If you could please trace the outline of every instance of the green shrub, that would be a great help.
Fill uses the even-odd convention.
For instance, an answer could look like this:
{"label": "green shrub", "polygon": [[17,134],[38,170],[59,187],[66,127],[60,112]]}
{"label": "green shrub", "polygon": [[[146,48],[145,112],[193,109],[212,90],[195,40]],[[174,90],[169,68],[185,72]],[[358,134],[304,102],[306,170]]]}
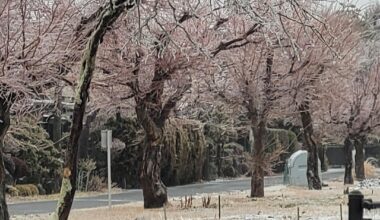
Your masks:
{"label": "green shrub", "polygon": [[32,183],[37,184],[39,183],[44,184],[42,180],[45,179],[55,179],[60,175],[59,171],[63,164],[62,156],[60,150],[54,146],[54,143],[50,140],[47,132],[38,124],[39,122],[36,118],[30,117],[24,117],[20,119],[12,121],[12,125],[9,130],[5,138],[5,151],[10,154],[25,162],[29,169],[28,171],[29,175],[23,181],[23,183]]}

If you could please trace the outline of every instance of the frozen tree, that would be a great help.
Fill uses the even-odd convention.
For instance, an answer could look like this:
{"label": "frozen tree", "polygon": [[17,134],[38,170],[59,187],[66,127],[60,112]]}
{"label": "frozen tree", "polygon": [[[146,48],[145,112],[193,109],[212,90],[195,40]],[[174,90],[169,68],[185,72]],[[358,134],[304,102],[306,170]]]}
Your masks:
{"label": "frozen tree", "polygon": [[[72,25],[77,22],[74,20],[79,16],[77,7],[73,7],[72,2],[50,1],[11,1],[7,0],[0,2],[0,80],[1,85],[0,96],[0,128],[1,146],[0,153],[2,154],[3,150],[3,138],[7,131],[10,124],[10,112],[13,105],[19,103],[24,103],[32,97],[37,98],[41,97],[48,88],[54,85],[60,72],[62,61],[69,51],[70,34],[74,31]],[[5,189],[4,180],[5,172],[2,159],[2,155],[0,157],[0,219],[9,219],[5,198]]]}
{"label": "frozen tree", "polygon": [[[201,7],[192,2],[176,1],[159,2],[155,1],[145,3],[129,17],[119,23],[118,28],[111,32],[104,45],[105,50],[99,57],[100,62],[99,69],[103,74],[101,80],[112,82],[110,88],[104,88],[104,92],[110,91],[111,98],[103,101],[110,102],[115,106],[129,109],[129,104],[133,105],[138,120],[145,133],[145,138],[143,146],[143,158],[140,170],[140,182],[143,192],[145,208],[151,208],[162,207],[167,201],[167,188],[161,180],[161,152],[167,146],[163,146],[163,140],[165,132],[165,125],[177,103],[190,90],[192,82],[192,76],[200,66],[202,53],[194,40],[198,38],[197,27],[198,17],[196,13]],[[127,100],[133,98],[133,103]]]}
{"label": "frozen tree", "polygon": [[54,215],[55,219],[65,220],[68,219],[76,189],[78,161],[78,155],[79,139],[83,126],[83,120],[89,95],[89,89],[94,72],[96,57],[99,45],[103,41],[103,37],[125,10],[131,9],[136,5],[136,1],[119,0],[115,1],[111,1],[100,7],[96,16],[95,25],[89,36],[82,56],[78,82],[75,96],[73,118],[69,141],[69,145],[67,146],[65,162],[63,172],[63,176],[60,195],[57,205],[57,209]]}
{"label": "frozen tree", "polygon": [[[233,1],[221,15],[214,27],[216,33],[214,38],[221,41],[215,44],[212,54],[216,60],[222,60],[218,65],[222,73],[231,72],[222,77],[221,83],[223,86],[223,80],[232,77],[241,78],[239,83],[235,85],[234,89],[229,88],[225,89],[231,91],[246,89],[239,97],[243,99],[240,104],[247,110],[254,136],[253,155],[256,161],[253,170],[251,189],[251,196],[263,196],[264,166],[263,162],[266,158],[263,153],[265,148],[264,143],[265,126],[271,111],[277,107],[273,104],[280,98],[296,103],[296,110],[300,112],[301,120],[304,126],[305,145],[309,153],[307,175],[310,188],[315,189],[321,189],[317,165],[317,147],[312,137],[313,133],[311,117],[309,109],[309,99],[311,94],[305,95],[306,91],[301,92],[300,88],[288,88],[295,86],[296,82],[307,85],[309,90],[319,74],[324,71],[325,67],[319,64],[316,52],[327,54],[326,61],[336,54],[332,50],[330,40],[335,37],[330,34],[331,29],[323,17],[322,8],[310,1],[300,2],[296,1],[268,2],[264,4],[257,2],[247,2]],[[249,48],[252,45],[262,45],[246,53],[243,57],[228,51]],[[228,62],[223,61],[220,56],[232,58],[239,57],[239,59]],[[294,78],[301,75],[306,76],[301,78],[302,83]],[[290,91],[297,91],[293,97],[288,96]],[[266,48],[257,54],[257,48]],[[284,85],[288,80],[293,85]],[[308,11],[313,9],[315,13]]]}
{"label": "frozen tree", "polygon": [[351,50],[355,57],[348,63],[346,62],[337,72],[340,74],[334,74],[326,84],[326,91],[332,91],[327,93],[326,102],[322,105],[326,108],[327,118],[325,121],[340,127],[340,132],[344,139],[344,148],[346,161],[345,166],[344,184],[353,184],[352,169],[353,164],[352,157],[352,150],[356,150],[355,159],[355,172],[357,180],[361,180],[365,178],[364,165],[364,148],[368,135],[374,131],[380,124],[379,118],[380,108],[378,99],[380,86],[379,81],[379,51],[375,48],[379,48],[379,35],[371,15],[371,19],[362,21],[357,18],[355,26],[352,27],[353,30],[360,31],[361,35],[355,40],[360,43]]}
{"label": "frozen tree", "polygon": [[288,83],[289,93],[284,97],[285,109],[290,107],[291,111],[298,112],[302,127],[304,148],[308,151],[308,157],[307,176],[310,189],[321,189],[321,183],[318,171],[318,141],[314,131],[316,125],[321,123],[312,119],[317,112],[320,101],[324,99],[324,94],[331,90],[324,90],[324,84],[329,82],[335,75],[337,71],[342,74],[355,64],[350,64],[355,58],[355,49],[357,46],[360,33],[355,16],[350,12],[344,11],[331,7],[320,12],[324,18],[319,22],[313,24],[316,31],[312,32],[306,30],[302,33],[300,29],[288,29],[288,35],[295,36],[297,48],[295,51],[288,51],[288,56],[283,57],[289,60],[283,62],[288,70],[284,78]]}

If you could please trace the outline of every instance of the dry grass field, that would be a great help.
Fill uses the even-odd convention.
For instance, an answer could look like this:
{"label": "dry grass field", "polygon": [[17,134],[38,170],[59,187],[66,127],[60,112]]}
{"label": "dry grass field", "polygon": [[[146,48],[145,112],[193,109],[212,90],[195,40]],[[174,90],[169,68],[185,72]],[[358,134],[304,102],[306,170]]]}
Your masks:
{"label": "dry grass field", "polygon": [[[247,197],[249,191],[239,191],[220,194],[221,198],[221,219],[297,219],[297,213],[299,209],[300,220],[307,219],[340,220],[340,207],[342,204],[343,219],[347,219],[346,215],[347,211],[347,195],[342,194],[345,188],[341,182],[328,182],[329,187],[324,187],[322,191],[310,191],[304,188],[279,186],[271,187],[266,188],[266,198],[254,199]],[[70,220],[155,220],[165,219],[165,214],[163,209],[156,209],[144,210],[142,201],[123,205],[114,206],[110,212],[107,208],[100,208],[80,210],[74,210],[71,215]],[[175,220],[180,219],[218,219],[218,194],[199,194],[194,196],[190,207],[184,207],[184,198],[170,198],[170,203],[166,209],[166,215],[167,219]],[[380,200],[380,189],[365,189],[361,190],[366,197]],[[39,216],[18,216],[12,218],[17,220],[26,219],[49,219],[49,215],[41,215]],[[208,207],[203,207],[201,199],[209,196],[211,197]],[[372,213],[368,216],[373,218]]]}
{"label": "dry grass field", "polygon": [[[59,197],[59,193],[55,193],[57,194],[44,195],[28,196],[27,197],[23,196],[11,196],[7,194],[7,201],[9,204],[14,203],[26,202],[33,201],[40,201],[53,200],[57,200]],[[107,194],[107,189],[105,189],[99,192],[76,192],[75,197],[78,198],[82,197],[95,196]],[[118,188],[112,188],[112,193],[118,193],[122,192],[122,189]]]}

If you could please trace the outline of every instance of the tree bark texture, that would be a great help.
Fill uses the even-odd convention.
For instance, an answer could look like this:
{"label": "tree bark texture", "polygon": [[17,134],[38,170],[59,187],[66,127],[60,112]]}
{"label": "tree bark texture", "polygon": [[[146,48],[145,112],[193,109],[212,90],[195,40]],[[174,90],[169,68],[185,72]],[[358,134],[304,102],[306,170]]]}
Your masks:
{"label": "tree bark texture", "polygon": [[65,162],[63,172],[63,176],[60,195],[57,205],[56,212],[54,216],[55,219],[64,220],[68,220],[76,189],[78,153],[79,143],[79,139],[82,129],[83,123],[83,119],[89,94],[89,90],[94,70],[97,51],[100,44],[107,30],[125,10],[133,7],[135,3],[130,3],[130,1],[122,0],[117,0],[108,2],[100,13],[98,18],[96,27],[90,37],[87,44],[82,58],[78,86],[76,92],[73,115],[73,120],[70,134],[69,145],[67,148]]}
{"label": "tree bark texture", "polygon": [[217,174],[220,178],[222,175],[222,161],[221,157],[223,144],[219,143],[217,145],[216,159],[217,169]]}
{"label": "tree bark texture", "polygon": [[144,208],[158,208],[163,206],[168,201],[167,194],[167,188],[163,183],[161,179],[161,147],[159,143],[157,144],[148,140],[147,141],[146,146],[144,151],[143,160],[140,177],[141,185],[143,190],[144,204]]}
{"label": "tree bark texture", "polygon": [[366,137],[362,136],[355,136],[354,139],[354,144],[356,152],[355,155],[355,175],[357,180],[360,181],[364,180],[366,178],[365,175],[365,171],[364,164],[365,160],[364,151],[364,146],[366,141]]}
{"label": "tree bark texture", "polygon": [[5,186],[5,168],[3,158],[4,141],[4,137],[10,125],[10,109],[12,101],[6,98],[2,97],[0,99],[0,220],[7,220],[9,219],[9,215],[6,201]]}
{"label": "tree bark texture", "polygon": [[62,123],[61,119],[63,107],[62,104],[62,86],[57,86],[57,88],[55,90],[55,102],[56,100],[55,106],[53,120],[53,125],[52,138],[51,138],[55,144],[55,147],[60,150],[61,150],[61,146],[62,130]]}
{"label": "tree bark texture", "polygon": [[321,171],[324,172],[328,170],[326,155],[326,147],[319,144],[318,143],[319,148],[318,146],[318,157],[321,163]]}
{"label": "tree bark texture", "polygon": [[320,190],[322,187],[321,181],[319,176],[318,163],[318,146],[314,140],[313,133],[312,116],[311,118],[309,102],[305,101],[299,106],[299,110],[301,118],[303,128],[304,144],[308,152],[307,165],[307,174],[306,172],[308,183],[309,189],[313,189]]}
{"label": "tree bark texture", "polygon": [[352,141],[350,137],[346,137],[344,143],[345,164],[345,171],[344,180],[344,184],[353,184],[354,182],[352,174],[352,167],[353,163],[352,152],[353,148]]}
{"label": "tree bark texture", "polygon": [[263,161],[264,157],[264,141],[266,129],[266,125],[265,121],[260,121],[257,127],[253,128],[254,139],[253,154],[254,161],[251,180],[251,197],[264,197],[264,176],[265,172],[264,168],[266,161]]}
{"label": "tree bark texture", "polygon": [[209,172],[210,168],[210,146],[207,146],[206,151],[205,159],[203,167],[203,172],[202,170],[203,175],[203,179],[205,180],[209,180],[211,179],[210,176]]}
{"label": "tree bark texture", "polygon": [[96,110],[89,113],[86,118],[86,122],[84,124],[79,140],[79,157],[80,159],[89,157],[89,151],[88,146],[89,148],[89,142],[91,126],[92,123],[95,119],[97,115],[98,111],[99,110]]}
{"label": "tree bark texture", "polygon": [[142,164],[140,170],[140,183],[143,191],[144,203],[144,208],[155,208],[162,207],[166,204],[168,199],[167,194],[167,189],[161,179],[161,153],[163,133],[163,127],[164,122],[158,123],[163,126],[159,126],[152,118],[148,112],[148,108],[144,103],[136,104],[136,110],[137,116],[145,132],[145,143]]}

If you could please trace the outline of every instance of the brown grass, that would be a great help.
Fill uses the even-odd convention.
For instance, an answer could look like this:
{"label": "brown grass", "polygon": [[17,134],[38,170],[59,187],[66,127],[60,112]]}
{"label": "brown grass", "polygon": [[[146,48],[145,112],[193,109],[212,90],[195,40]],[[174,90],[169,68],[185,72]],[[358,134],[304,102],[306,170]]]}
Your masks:
{"label": "brown grass", "polygon": [[[7,203],[11,204],[29,201],[40,201],[53,200],[57,200],[59,197],[59,193],[55,194],[43,195],[27,196],[27,197],[19,195],[14,193],[12,196],[8,194],[7,195]],[[92,196],[103,195],[107,193],[107,189],[103,189],[102,191],[96,192],[76,192],[75,197],[85,197]],[[122,192],[122,189],[118,188],[112,188],[112,192],[114,193],[118,193]],[[13,187],[12,190],[16,189],[17,188]]]}
{"label": "brown grass", "polygon": [[37,187],[38,186],[36,186],[32,184],[22,184],[20,185],[15,185],[15,188],[17,191],[16,195],[19,196],[27,197],[30,196],[35,196],[39,195],[39,191]]}
{"label": "brown grass", "polygon": [[372,178],[376,177],[376,167],[377,159],[373,158],[369,158],[364,162],[365,176],[367,178]]}
{"label": "brown grass", "polygon": [[[267,215],[280,217],[287,216],[287,219],[296,219],[297,206],[300,210],[301,219],[315,219],[316,216],[330,217],[331,220],[340,220],[340,206],[342,203],[344,218],[347,212],[347,195],[343,195],[344,186],[342,182],[328,182],[329,186],[320,191],[315,190],[311,191],[304,188],[279,186],[266,188],[266,197],[255,199],[247,197],[249,191],[239,191],[221,194],[222,214],[223,219],[252,219],[251,215],[259,215],[263,216]],[[74,220],[90,219],[93,220],[130,220],[140,219],[149,220],[164,220],[164,209],[143,209],[143,202],[136,202],[123,205],[114,206],[110,212],[107,207],[82,210],[73,210],[69,219]],[[213,220],[218,218],[217,198],[218,194],[201,194],[193,196],[192,208],[181,208],[181,198],[170,198],[170,205],[166,210],[168,220],[180,220],[184,219],[188,220],[205,219]],[[375,199],[380,197],[380,190],[374,190],[373,194],[371,189],[363,189],[362,192],[366,197]],[[27,219],[35,220],[40,219],[48,219],[49,217],[45,215],[43,216],[29,216],[22,218],[16,220]],[[211,196],[209,208],[203,207],[203,197]]]}

